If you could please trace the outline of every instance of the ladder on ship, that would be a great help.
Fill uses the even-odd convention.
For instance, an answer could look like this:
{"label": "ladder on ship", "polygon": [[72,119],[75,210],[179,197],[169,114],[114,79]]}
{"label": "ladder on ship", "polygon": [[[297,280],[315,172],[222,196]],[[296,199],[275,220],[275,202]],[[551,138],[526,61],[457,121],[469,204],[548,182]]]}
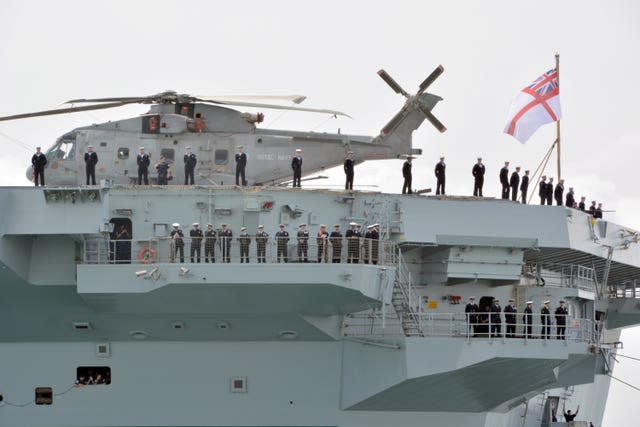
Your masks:
{"label": "ladder on ship", "polygon": [[410,272],[404,263],[401,250],[398,250],[397,259],[397,265],[391,301],[391,304],[400,321],[405,336],[417,336],[424,337],[424,333],[421,326],[419,309],[420,301],[414,292]]}

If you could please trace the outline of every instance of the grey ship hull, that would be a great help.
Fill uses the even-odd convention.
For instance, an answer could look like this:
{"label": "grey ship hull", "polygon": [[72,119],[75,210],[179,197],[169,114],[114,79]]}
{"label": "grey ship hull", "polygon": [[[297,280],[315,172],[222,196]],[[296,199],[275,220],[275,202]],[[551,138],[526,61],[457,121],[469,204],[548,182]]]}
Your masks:
{"label": "grey ship hull", "polygon": [[[627,292],[615,293],[616,286],[637,276],[640,256],[631,231],[607,222],[591,223],[585,214],[560,207],[525,206],[491,199],[435,198],[382,194],[209,187],[97,188],[66,189],[0,188],[0,332],[0,425],[61,426],[294,426],[369,426],[399,424],[478,426],[548,426],[554,405],[581,406],[580,419],[601,423],[609,385],[610,357],[621,326],[637,323],[640,317]],[[266,264],[257,264],[254,241],[249,264],[240,264],[235,241],[228,264],[189,263],[170,262],[167,225],[174,222],[227,223],[236,234],[242,224],[252,231],[261,223],[272,237],[281,221],[292,231],[298,223],[307,222],[314,237],[319,224],[381,223],[383,231],[377,254],[378,264],[346,264],[346,241],[340,263],[317,263],[313,237],[310,243],[310,263],[297,263],[297,244],[292,241],[288,248],[292,263],[275,263],[275,246],[268,247]],[[464,302],[469,295],[514,298],[520,313],[526,300],[535,300],[534,337],[524,338],[519,314],[516,337],[494,336],[472,337],[464,317]],[[566,340],[540,339],[539,305],[544,299],[569,301],[570,317]],[[106,223],[115,218],[130,220],[133,235],[130,243],[131,264],[114,256]],[[111,384],[75,386],[79,367],[109,367]],[[52,404],[35,403],[36,387],[52,387]],[[141,257],[144,248],[154,250],[152,260]]]}

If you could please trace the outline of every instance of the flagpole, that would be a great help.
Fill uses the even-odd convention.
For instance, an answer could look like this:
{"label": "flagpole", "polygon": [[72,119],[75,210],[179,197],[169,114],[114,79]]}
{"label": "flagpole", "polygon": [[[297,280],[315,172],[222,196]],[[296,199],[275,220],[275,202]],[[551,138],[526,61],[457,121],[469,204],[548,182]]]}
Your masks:
{"label": "flagpole", "polygon": [[[557,144],[557,182],[560,182],[561,176],[561,148],[560,144],[561,140],[560,137],[560,118],[558,118],[557,122],[557,136],[556,140]],[[558,83],[558,88],[560,85],[560,71],[559,58],[560,56],[558,52],[555,55],[556,66],[556,70]]]}

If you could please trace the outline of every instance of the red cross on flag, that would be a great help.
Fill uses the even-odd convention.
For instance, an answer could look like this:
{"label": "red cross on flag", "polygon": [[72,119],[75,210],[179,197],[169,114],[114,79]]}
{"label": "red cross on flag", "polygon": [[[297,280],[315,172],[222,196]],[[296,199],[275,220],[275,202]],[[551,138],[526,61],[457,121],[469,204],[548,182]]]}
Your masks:
{"label": "red cross on flag", "polygon": [[541,76],[528,86],[521,90],[512,103],[509,111],[508,118],[504,131],[512,136],[522,143],[525,143],[536,130],[542,125],[560,120],[561,116],[561,112],[559,96],[559,89],[558,74],[556,69],[552,69]]}

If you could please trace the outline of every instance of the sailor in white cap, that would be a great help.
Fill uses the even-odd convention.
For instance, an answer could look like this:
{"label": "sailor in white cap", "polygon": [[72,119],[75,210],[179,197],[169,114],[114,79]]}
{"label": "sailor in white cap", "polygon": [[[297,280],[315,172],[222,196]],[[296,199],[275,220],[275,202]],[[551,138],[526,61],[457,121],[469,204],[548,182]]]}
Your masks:
{"label": "sailor in white cap", "polygon": [[324,224],[320,224],[319,230],[316,236],[317,248],[318,246],[317,261],[318,263],[325,262],[325,264],[328,260],[328,239],[329,235],[326,229],[327,226]]}
{"label": "sailor in white cap", "polygon": [[230,263],[230,252],[233,235],[232,231],[228,228],[226,223],[221,223],[221,229],[218,233],[218,238],[219,236],[221,242],[222,258],[221,263]]}
{"label": "sailor in white cap", "polygon": [[523,320],[524,326],[523,333],[526,338],[531,338],[532,336],[533,310],[532,312],[533,301],[527,301],[526,306],[524,310]]}
{"label": "sailor in white cap", "polygon": [[445,195],[445,173],[446,165],[444,161],[445,157],[440,157],[440,161],[436,164],[434,172],[437,180],[437,184],[436,195]]}
{"label": "sailor in white cap", "polygon": [[510,298],[508,302],[503,311],[505,313],[506,333],[506,338],[516,338],[516,325],[517,321],[516,319],[517,313],[517,309],[514,305],[514,299]]}
{"label": "sailor in white cap", "polygon": [[372,238],[372,233],[374,229],[374,225],[367,225],[367,231],[365,232],[362,247],[362,252],[363,260],[364,264],[369,264],[371,256],[371,247],[370,242]]}
{"label": "sailor in white cap", "polygon": [[236,169],[235,184],[238,185],[247,186],[247,182],[245,178],[245,170],[247,162],[247,155],[244,151],[244,146],[240,145],[237,148],[237,152],[235,155]]}
{"label": "sailor in white cap", "polygon": [[84,155],[85,166],[86,172],[86,185],[96,185],[95,172],[95,167],[98,162],[98,158],[97,153],[93,152],[93,147],[90,143],[87,147],[87,151]]}
{"label": "sailor in white cap", "polygon": [[341,263],[342,239],[343,236],[340,230],[340,224],[334,224],[334,230],[330,233],[329,240],[332,247],[332,263]]}
{"label": "sailor in white cap", "polygon": [[190,257],[191,263],[194,263],[194,254],[197,254],[196,257],[198,263],[200,263],[201,257],[201,245],[203,237],[203,233],[199,227],[199,223],[196,222],[192,224],[192,228],[190,231],[191,242],[190,251]]}
{"label": "sailor in white cap", "polygon": [[372,224],[371,239],[371,261],[375,266],[378,262],[379,252],[379,224],[377,223]]}
{"label": "sailor in white cap", "polygon": [[357,233],[357,222],[350,222],[350,229],[346,230],[345,237],[347,240],[347,263],[357,262],[358,256],[358,245],[359,241]]}
{"label": "sailor in white cap", "polygon": [[45,155],[41,151],[41,147],[37,145],[36,151],[33,155],[31,160],[33,169],[33,174],[35,186],[38,187],[39,182],[42,187],[45,185],[44,178],[44,170],[47,163],[47,159]]}
{"label": "sailor in white cap", "polygon": [[467,318],[468,328],[468,333],[476,337],[478,326],[478,317],[479,307],[475,301],[475,296],[470,296],[467,304],[465,307],[465,314]]}
{"label": "sailor in white cap", "polygon": [[192,151],[191,145],[185,147],[186,152],[184,155],[184,160],[185,178],[184,185],[194,185],[194,171],[197,163],[197,159],[196,155]]}
{"label": "sailor in white cap", "polygon": [[215,246],[217,238],[217,233],[213,226],[210,222],[206,224],[206,229],[204,233],[205,245],[205,253],[204,257],[206,263],[210,262],[215,263]]}
{"label": "sailor in white cap", "polygon": [[551,331],[551,321],[550,312],[549,308],[550,300],[546,300],[543,304],[541,310],[541,320],[542,328],[541,335],[543,339],[550,339]]}
{"label": "sailor in white cap", "polygon": [[137,157],[138,173],[138,185],[141,185],[144,179],[144,184],[147,185],[149,184],[148,177],[148,168],[150,164],[150,160],[149,155],[145,153],[145,147],[139,147],[139,153]]}
{"label": "sailor in white cap", "polygon": [[257,232],[255,237],[257,249],[257,263],[266,263],[266,246],[269,235],[264,231],[264,227],[262,224],[257,227]]}
{"label": "sailor in white cap", "polygon": [[557,334],[557,339],[565,339],[566,324],[566,320],[568,315],[568,311],[565,305],[565,301],[560,299],[559,303],[559,307],[557,307],[555,311],[555,315]]}
{"label": "sailor in white cap", "polygon": [[241,229],[238,239],[240,246],[240,263],[249,263],[249,249],[251,241],[251,237],[247,231],[247,227],[242,225]]}
{"label": "sailor in white cap", "polygon": [[170,247],[170,260],[172,263],[175,262],[176,252],[179,252],[180,256],[180,262],[184,264],[184,235],[180,227],[180,223],[172,223],[173,229],[170,233],[171,240]]}
{"label": "sailor in white cap", "polygon": [[345,190],[353,190],[353,186],[354,172],[355,161],[353,158],[353,152],[349,151],[343,165],[344,170],[346,177]]}
{"label": "sailor in white cap", "polygon": [[472,173],[474,177],[474,191],[473,195],[479,197],[483,197],[482,191],[483,187],[485,171],[485,167],[482,161],[482,157],[477,157],[477,163],[473,166]]}
{"label": "sailor in white cap", "polygon": [[490,336],[498,337],[501,333],[501,326],[502,322],[500,300],[495,298],[492,304],[490,309],[491,313],[491,328],[491,332]]}
{"label": "sailor in white cap", "polygon": [[293,157],[292,158],[291,167],[293,171],[293,188],[297,187],[300,188],[301,186],[302,162],[303,163],[302,153],[302,149],[296,149]]}
{"label": "sailor in white cap", "polygon": [[279,231],[275,235],[277,246],[277,257],[276,259],[279,264],[282,257],[286,264],[288,261],[288,247],[287,249],[289,238],[289,233],[285,230],[285,225],[281,223],[279,226]]}
{"label": "sailor in white cap", "polygon": [[299,229],[297,233],[298,251],[298,262],[308,262],[308,248],[309,232],[306,228],[306,223],[299,224]]}

